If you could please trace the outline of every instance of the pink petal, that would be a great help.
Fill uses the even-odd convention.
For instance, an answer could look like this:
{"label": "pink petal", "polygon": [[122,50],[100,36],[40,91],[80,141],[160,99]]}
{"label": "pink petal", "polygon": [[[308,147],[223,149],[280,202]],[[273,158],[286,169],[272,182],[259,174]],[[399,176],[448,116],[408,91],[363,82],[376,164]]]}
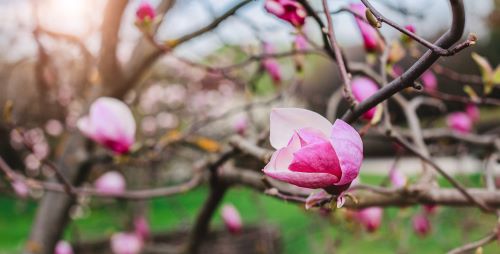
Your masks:
{"label": "pink petal", "polygon": [[397,188],[400,188],[405,186],[407,182],[407,177],[400,171],[394,168],[390,170],[389,176],[390,180],[393,186]]}
{"label": "pink petal", "polygon": [[273,0],[266,0],[264,7],[268,12],[277,16],[283,15],[285,11],[284,7],[277,1]]}
{"label": "pink petal", "polygon": [[363,158],[363,144],[360,136],[354,128],[345,122],[339,119],[334,122],[331,132],[331,143],[339,160],[340,165],[342,172],[342,176],[340,180],[336,185],[343,185],[351,182],[358,176]]}
{"label": "pink petal", "polygon": [[466,114],[462,112],[456,112],[448,115],[447,120],[447,125],[455,131],[462,133],[467,133],[471,131],[472,129],[472,121],[470,117]]}
{"label": "pink petal", "polygon": [[329,136],[332,126],[328,120],[322,116],[312,111],[298,108],[275,108],[271,111],[270,118],[270,143],[275,149],[279,149],[285,147],[295,132],[301,129],[309,128],[317,130],[327,136]]}
{"label": "pink petal", "polygon": [[222,218],[227,228],[231,233],[235,234],[240,232],[242,228],[242,222],[240,214],[234,206],[230,204],[225,204],[222,208]]}
{"label": "pink petal", "polygon": [[299,172],[312,173],[328,173],[334,175],[338,178],[342,177],[342,172],[340,168],[339,160],[330,142],[328,141],[323,141],[323,142],[311,144],[304,147],[297,151],[293,155],[293,160],[289,167],[291,171]]}
{"label": "pink petal", "polygon": [[[358,77],[354,79],[353,79],[351,83],[353,95],[358,102],[361,102],[370,97],[378,91],[378,87],[375,82],[368,78],[362,77]],[[374,107],[369,110],[363,114],[363,118],[370,120],[372,119],[375,113],[376,109],[375,107]]]}

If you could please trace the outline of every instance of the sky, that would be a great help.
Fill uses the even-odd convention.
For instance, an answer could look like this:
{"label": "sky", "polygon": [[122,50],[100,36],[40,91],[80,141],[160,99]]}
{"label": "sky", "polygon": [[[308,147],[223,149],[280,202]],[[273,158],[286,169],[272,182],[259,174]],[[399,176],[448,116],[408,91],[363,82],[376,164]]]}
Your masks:
{"label": "sky", "polygon": [[[183,45],[176,50],[176,54],[197,60],[221,46],[223,41],[232,44],[256,44],[257,40],[246,23],[252,22],[261,30],[262,38],[277,45],[289,45],[292,38],[293,27],[265,12],[262,1],[255,1],[237,13],[237,17],[232,17],[220,25],[215,31]],[[99,46],[99,38],[90,32],[99,28],[105,0],[35,0],[38,4],[37,14],[42,25],[49,29],[71,34],[84,38],[91,51],[97,53]],[[26,56],[33,56],[36,50],[31,33],[34,19],[33,10],[30,5],[31,0],[0,0],[0,47],[7,50],[0,52],[9,59],[13,60]],[[177,0],[175,7],[166,17],[158,33],[158,39],[173,39],[208,24],[215,17],[223,13],[238,1],[232,0]],[[393,11],[378,1],[372,0],[373,5],[388,17],[403,25],[414,24],[419,34],[429,37],[447,28],[450,22],[450,12],[447,0],[384,0],[391,4],[406,8],[411,12],[422,13],[423,19],[412,16],[403,16]],[[473,32],[479,35],[480,40],[487,40],[487,30],[483,20],[489,13],[493,6],[493,0],[465,0],[467,15],[467,24],[466,33]],[[140,34],[133,24],[135,10],[141,0],[132,0],[126,11],[120,36],[122,41],[119,50],[119,57],[126,60]],[[361,45],[361,38],[350,14],[340,14],[332,16],[338,40],[342,46]],[[319,40],[320,34],[314,20],[310,19],[306,22],[305,32],[312,38]],[[335,10],[358,0],[330,0],[330,9]],[[381,30],[388,38],[399,36],[398,32],[385,25]],[[321,0],[309,0],[317,10],[321,10]],[[149,0],[152,4],[156,4],[161,0]],[[13,42],[12,37],[20,38]]]}

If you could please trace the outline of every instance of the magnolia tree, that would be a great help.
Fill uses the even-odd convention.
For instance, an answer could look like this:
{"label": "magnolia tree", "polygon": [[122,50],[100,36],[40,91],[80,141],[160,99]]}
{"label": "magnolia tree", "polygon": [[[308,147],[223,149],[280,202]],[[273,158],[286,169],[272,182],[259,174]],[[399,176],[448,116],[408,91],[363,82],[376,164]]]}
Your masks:
{"label": "magnolia tree", "polygon": [[[174,250],[180,253],[198,253],[217,209],[221,205],[221,216],[229,232],[237,234],[243,230],[242,216],[233,204],[220,204],[226,192],[234,186],[244,186],[264,195],[298,204],[313,214],[318,210],[324,214],[342,212],[373,233],[381,225],[385,208],[422,205],[423,210],[413,216],[411,223],[417,235],[425,236],[431,229],[430,218],[439,206],[470,206],[495,215],[500,204],[500,192],[495,190],[494,169],[498,163],[500,148],[499,126],[491,126],[480,133],[474,129],[479,120],[480,108],[500,105],[494,96],[500,75],[499,69],[493,69],[486,58],[474,53],[471,60],[479,66],[480,74],[462,74],[437,63],[440,58],[452,58],[476,43],[476,35],[470,34],[464,40],[465,13],[463,0],[449,0],[451,23],[449,29],[433,42],[419,35],[418,28],[410,24],[399,24],[386,17],[367,0],[341,5],[333,1],[283,0],[239,1],[201,28],[174,39],[162,41],[155,35],[176,2],[172,0],[162,0],[155,6],[146,1],[134,6],[135,22],[123,16],[130,1],[114,0],[106,3],[99,32],[100,46],[98,53],[91,53],[85,39],[50,30],[37,23],[33,32],[39,52],[34,73],[43,107],[59,112],[55,116],[26,119],[16,97],[9,94],[4,101],[2,126],[10,135],[10,140],[1,144],[13,150],[0,158],[0,165],[5,181],[19,198],[32,198],[39,201],[25,253],[75,253],[71,243],[63,240],[62,234],[74,207],[88,205],[88,199],[138,201],[181,194],[206,183],[209,193],[180,248]],[[247,45],[237,45],[238,57],[225,49],[214,59],[198,62],[177,55],[178,47],[211,32],[231,17],[240,18],[237,12],[251,5],[264,9],[269,16],[289,27],[293,35],[291,50],[279,51],[269,38],[261,38],[258,27],[245,20],[262,43],[249,49]],[[396,147],[392,157],[397,161],[403,153],[420,159],[421,175],[411,180],[395,166],[386,170],[387,181],[380,185],[366,185],[358,179],[364,158],[363,141],[367,135],[381,137],[390,146]],[[309,54],[331,61],[340,78],[326,108],[316,112],[307,109],[296,92],[309,81],[302,76]],[[441,168],[433,157],[459,150],[465,143],[471,155],[484,160],[484,187],[469,188]],[[107,240],[114,254],[129,254],[145,251],[152,238],[142,202],[135,202],[128,231],[116,232]],[[363,40],[366,61],[353,61],[344,54],[345,49],[338,42],[333,24],[338,13],[351,15]],[[123,61],[118,55],[120,29],[125,22],[133,23],[142,36],[132,47],[130,57]],[[59,43],[78,49],[81,68],[68,68],[49,47]],[[454,248],[450,253],[474,252],[500,235],[498,224],[492,226],[482,239]],[[418,110],[423,106],[436,107],[444,116],[444,124],[433,122],[424,124]],[[435,72],[463,84],[463,93],[449,93],[441,90]],[[271,98],[258,95],[258,80],[266,74],[273,85]],[[401,33],[400,40],[389,41],[379,29],[384,25]],[[79,86],[62,85],[63,74],[81,82]],[[446,110],[446,102],[459,103],[461,110],[452,112]],[[399,64],[408,52],[412,63],[406,68]],[[283,72],[283,64],[294,65],[294,72]],[[438,177],[445,179],[448,187],[439,187]],[[319,31],[318,39],[309,34],[313,28]],[[22,167],[16,166],[15,157],[22,161]],[[248,57],[241,61],[241,51]]]}

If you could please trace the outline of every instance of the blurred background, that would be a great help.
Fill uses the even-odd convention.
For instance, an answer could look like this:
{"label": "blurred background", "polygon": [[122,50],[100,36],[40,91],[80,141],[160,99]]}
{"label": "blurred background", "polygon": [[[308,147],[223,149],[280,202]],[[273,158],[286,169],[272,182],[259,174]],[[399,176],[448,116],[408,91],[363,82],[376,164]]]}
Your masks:
{"label": "blurred background", "polygon": [[[295,34],[293,27],[266,12],[263,1],[252,1],[211,31],[185,42],[168,54],[156,54],[144,45],[148,43],[134,24],[136,10],[141,2],[130,0],[120,21],[115,54],[106,58],[102,37],[113,24],[104,21],[106,0],[0,0],[0,106],[4,112],[11,109],[12,121],[40,138],[42,144],[38,154],[23,151],[16,137],[4,121],[0,122],[0,154],[17,170],[21,170],[28,176],[43,178],[52,174],[39,163],[44,158],[54,159],[62,156],[65,145],[74,133],[76,120],[87,111],[88,103],[101,94],[120,97],[132,107],[138,123],[139,140],[147,145],[168,137],[204,119],[218,116],[252,101],[261,101],[252,116],[260,129],[266,126],[270,103],[279,90],[266,75],[256,75],[260,66],[254,63],[223,73],[211,73],[196,65],[222,67],[238,63],[259,52],[262,42],[271,43],[278,52],[290,51]],[[497,220],[493,217],[476,218],[483,215],[474,208],[440,208],[431,218],[432,230],[425,236],[414,234],[411,219],[422,207],[385,208],[381,229],[371,234],[354,222],[343,209],[329,215],[318,211],[306,211],[303,206],[274,199],[244,188],[234,188],[225,198],[224,203],[233,203],[239,211],[247,228],[257,227],[256,232],[270,235],[267,239],[282,253],[442,253],[463,243],[480,238]],[[70,209],[70,221],[64,232],[65,239],[77,244],[99,245],[115,232],[125,230],[131,215],[138,206],[147,217],[152,231],[159,234],[187,230],[207,194],[207,188],[203,186],[187,193],[143,202],[127,202],[120,200],[103,200],[84,197]],[[470,58],[473,51],[485,56],[495,68],[500,58],[500,1],[486,0],[464,0],[467,17],[464,39],[470,32],[477,35],[478,43],[455,56],[442,58],[438,63],[462,74],[479,75],[479,69]],[[373,4],[384,14],[402,25],[414,24],[417,34],[433,41],[449,27],[451,15],[447,0],[372,0]],[[178,0],[173,2],[153,38],[158,41],[172,42],[207,25],[240,1],[230,0]],[[2,181],[0,199],[0,253],[20,253],[28,239],[42,193],[31,193],[28,199],[17,198],[6,181]],[[160,161],[141,161],[122,169],[133,188],[148,186],[166,186],[185,180],[191,173],[181,169],[201,153],[172,146]],[[301,104],[325,114],[328,99],[339,83],[336,66],[319,56],[307,55],[300,86],[283,104]],[[361,182],[377,184],[386,181],[388,169],[394,162],[395,148],[383,139],[367,137],[366,161],[362,169]],[[337,36],[350,61],[365,61],[361,37],[351,14],[342,13],[332,16]],[[467,148],[450,150],[448,157],[438,158],[439,162],[469,186],[481,186],[480,160],[469,156],[461,156]],[[195,128],[199,137],[210,137],[214,143],[227,137],[236,123],[247,115],[241,113]],[[115,58],[125,77],[139,69],[140,73],[127,91],[114,88],[123,82],[114,69],[104,70],[103,62]],[[279,59],[285,86],[291,86],[297,79],[293,61],[288,58]],[[484,107],[478,127],[498,125],[500,112],[496,109]],[[450,93],[464,95],[462,84],[438,75],[440,88]],[[420,165],[409,158],[398,163],[400,169],[414,179]],[[310,20],[303,30],[312,41],[321,43],[321,34],[316,24]],[[439,110],[423,109],[424,119],[443,125]],[[388,40],[400,38],[398,32],[384,25],[381,30]],[[101,172],[117,165],[105,165],[92,171],[86,184],[90,184]],[[330,1],[330,8],[336,10],[355,1]],[[403,68],[408,67],[414,60],[409,54],[400,62]],[[485,248],[484,253],[498,253],[498,246],[493,244]],[[217,215],[213,227],[222,231],[222,219]],[[321,1],[313,0],[312,5],[321,11]],[[149,165],[146,172],[136,172],[142,165]],[[461,105],[449,104],[450,109],[459,109]],[[148,62],[148,67],[143,69],[136,66]],[[150,0],[155,7],[162,1]],[[500,97],[498,89],[490,96]],[[211,143],[201,148],[210,151]],[[152,57],[142,61],[143,55]],[[251,85],[251,97],[247,83]]]}

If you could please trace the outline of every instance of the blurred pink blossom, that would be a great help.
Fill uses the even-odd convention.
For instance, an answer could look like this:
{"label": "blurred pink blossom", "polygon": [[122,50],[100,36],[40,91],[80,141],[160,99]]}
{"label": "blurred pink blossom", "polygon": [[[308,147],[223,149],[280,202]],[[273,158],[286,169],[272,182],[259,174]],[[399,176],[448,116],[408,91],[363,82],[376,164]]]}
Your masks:
{"label": "blurred pink blossom", "polygon": [[72,248],[70,244],[66,241],[60,240],[56,245],[55,249],[54,254],[72,254],[74,253]]}
{"label": "blurred pink blossom", "polygon": [[153,21],[156,15],[156,13],[154,7],[148,2],[143,0],[136,11],[136,16],[137,22],[141,22]]}
{"label": "blurred pink blossom", "polygon": [[389,174],[389,176],[390,180],[393,186],[397,188],[400,188],[405,186],[407,182],[407,178],[401,171],[396,169],[397,168],[392,168]]}
{"label": "blurred pink blossom", "polygon": [[126,182],[124,177],[119,173],[115,171],[111,171],[104,174],[97,179],[94,184],[95,184],[96,189],[101,193],[110,194],[120,194],[124,192],[126,188]]}
{"label": "blurred pink blossom", "polygon": [[[371,25],[367,23],[363,20],[355,16],[356,23],[361,33],[363,39],[365,50],[368,52],[374,52],[380,50],[381,48],[377,31]],[[361,3],[350,3],[350,9],[354,12],[363,17],[365,16],[366,7]]]}
{"label": "blurred pink blossom", "polygon": [[149,224],[147,220],[144,216],[139,216],[134,219],[134,226],[135,234],[141,238],[143,240],[145,240],[149,238],[150,234],[150,228]]}
{"label": "blurred pink blossom", "polygon": [[156,118],[151,116],[146,116],[148,117],[144,117],[141,122],[141,128],[144,134],[147,135],[151,135],[155,133],[157,129],[157,125]]}
{"label": "blurred pink blossom", "polygon": [[368,207],[370,208],[365,208],[360,210],[355,213],[355,217],[365,228],[368,232],[375,232],[380,226],[382,221],[383,213],[383,209],[380,207]]}
{"label": "blurred pink blossom", "polygon": [[333,125],[324,117],[314,112],[298,108],[276,108],[271,111],[270,118],[270,143],[277,150],[263,170],[267,176],[304,188],[325,188],[331,194],[339,195],[348,188],[351,183],[358,175],[363,157],[363,144],[358,132],[348,124],[338,118]]}
{"label": "blurred pink blossom", "polygon": [[423,84],[424,88],[427,92],[434,92],[437,90],[438,86],[438,82],[436,77],[432,71],[431,70],[427,70],[422,74],[420,78]]}
{"label": "blurred pink blossom", "polygon": [[[262,60],[262,65],[263,67],[267,72],[270,76],[274,83],[274,84],[278,85],[280,84],[282,79],[280,67],[278,61],[274,58],[270,57],[266,57],[266,58]],[[273,54],[274,52],[274,48],[268,43],[264,43],[263,48],[264,46],[264,52],[266,55]]]}
{"label": "blurred pink blossom", "polygon": [[90,114],[79,119],[77,125],[80,131],[89,138],[118,154],[124,154],[130,151],[130,149],[134,142],[135,138],[136,125],[132,113],[126,104],[119,100],[108,97],[101,97],[94,102],[90,108]]}
{"label": "blurred pink blossom", "polygon": [[29,193],[29,188],[23,181],[19,180],[14,180],[11,184],[13,189],[17,196],[21,198],[25,198],[28,197]]}
{"label": "blurred pink blossom", "polygon": [[300,27],[304,25],[307,14],[304,8],[301,4],[294,0],[265,0],[265,8],[269,13],[273,14],[279,18],[288,22],[296,27]]}
{"label": "blurred pink blossom", "polygon": [[436,213],[438,209],[438,206],[434,204],[430,205],[431,204],[425,204],[427,205],[423,205],[424,212],[427,214],[431,215]]}
{"label": "blurred pink blossom", "polygon": [[245,135],[245,133],[248,127],[248,120],[246,116],[242,116],[238,118],[234,121],[233,126],[234,131],[240,135]]}
{"label": "blurred pink blossom", "polygon": [[426,215],[420,214],[418,214],[413,216],[412,221],[413,228],[415,232],[416,233],[420,236],[426,236],[431,230],[431,225],[429,220]]}
{"label": "blurred pink blossom", "polygon": [[472,124],[473,124],[471,119],[466,113],[460,112],[453,112],[455,113],[450,113],[447,117],[446,121],[449,128],[453,129],[454,131],[462,133],[466,133],[471,132],[472,128]]}
{"label": "blurred pink blossom", "polygon": [[478,121],[480,117],[480,113],[479,108],[474,104],[471,103],[467,104],[465,112],[471,119],[474,122]]}
{"label": "blurred pink blossom", "polygon": [[27,168],[31,170],[38,170],[41,165],[41,163],[39,159],[33,154],[28,154],[25,158],[24,163]]}
{"label": "blurred pink blossom", "polygon": [[64,127],[60,121],[55,119],[52,119],[48,121],[47,122],[45,125],[45,130],[50,136],[54,136],[55,137],[61,135],[64,130]]}
{"label": "blurred pink blossom", "polygon": [[226,227],[231,233],[235,234],[240,232],[242,228],[242,222],[241,217],[237,209],[231,204],[224,204],[222,208],[222,213],[221,211],[222,218]]}
{"label": "blurred pink blossom", "polygon": [[[374,94],[378,91],[378,87],[375,82],[368,78],[364,77],[358,77],[353,79],[351,83],[352,91],[354,98],[359,102],[361,102],[368,98]],[[364,113],[363,116],[364,119],[371,120],[375,114],[376,110],[376,108],[374,107]]]}
{"label": "blurred pink blossom", "polygon": [[128,233],[122,232],[120,233],[116,233],[112,235],[111,240],[111,248],[113,253],[116,254],[139,254],[143,246],[143,242],[140,237],[133,233]]}

